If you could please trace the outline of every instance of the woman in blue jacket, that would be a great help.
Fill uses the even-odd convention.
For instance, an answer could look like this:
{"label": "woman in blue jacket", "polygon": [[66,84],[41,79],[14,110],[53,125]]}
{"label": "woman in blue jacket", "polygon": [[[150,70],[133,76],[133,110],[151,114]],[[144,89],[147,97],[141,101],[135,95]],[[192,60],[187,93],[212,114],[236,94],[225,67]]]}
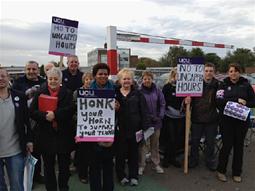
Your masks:
{"label": "woman in blue jacket", "polygon": [[[113,151],[112,142],[96,142],[92,143],[89,143],[89,150],[90,156],[89,169],[90,191],[113,191],[114,187],[113,174]],[[104,63],[99,63],[94,66],[92,72],[94,79],[89,87],[92,89],[106,89],[115,90],[115,86],[112,81],[108,79],[110,73],[110,69],[108,65]]]}

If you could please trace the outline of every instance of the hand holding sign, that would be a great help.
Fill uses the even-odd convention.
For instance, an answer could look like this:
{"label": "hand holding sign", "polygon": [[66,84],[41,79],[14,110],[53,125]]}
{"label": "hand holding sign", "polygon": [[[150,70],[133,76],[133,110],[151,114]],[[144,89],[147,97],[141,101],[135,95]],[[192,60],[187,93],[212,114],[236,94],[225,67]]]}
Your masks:
{"label": "hand holding sign", "polygon": [[246,105],[246,100],[239,98],[238,100],[238,104],[239,103],[243,105]]}

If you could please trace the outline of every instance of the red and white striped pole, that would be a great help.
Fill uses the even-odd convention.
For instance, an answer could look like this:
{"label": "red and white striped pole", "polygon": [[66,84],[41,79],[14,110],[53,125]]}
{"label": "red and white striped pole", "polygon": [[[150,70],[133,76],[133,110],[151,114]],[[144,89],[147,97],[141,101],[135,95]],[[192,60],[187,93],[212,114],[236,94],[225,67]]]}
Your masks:
{"label": "red and white striped pole", "polygon": [[117,73],[117,30],[116,26],[108,26],[107,29],[107,62],[110,68],[110,75],[116,75]]}
{"label": "red and white striped pole", "polygon": [[178,39],[157,38],[153,37],[147,37],[143,35],[138,33],[134,34],[122,33],[117,33],[117,40],[120,41],[136,42],[145,43],[164,44],[177,45],[190,46],[194,46],[199,47],[199,46],[203,47],[220,48],[225,48],[232,49],[235,47],[232,45],[223,44],[215,43],[204,42],[188,40]]}

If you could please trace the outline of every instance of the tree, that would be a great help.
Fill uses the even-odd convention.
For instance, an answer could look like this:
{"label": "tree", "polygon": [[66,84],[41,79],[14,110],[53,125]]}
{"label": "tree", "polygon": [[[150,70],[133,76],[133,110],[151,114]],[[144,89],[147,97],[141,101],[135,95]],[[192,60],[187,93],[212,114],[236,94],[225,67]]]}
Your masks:
{"label": "tree", "polygon": [[146,70],[146,66],[143,62],[139,62],[137,65],[136,69],[139,70]]}
{"label": "tree", "polygon": [[253,52],[249,49],[241,48],[237,48],[233,53],[229,52],[228,52],[226,56],[223,60],[220,67],[220,71],[225,72],[226,72],[229,64],[235,62],[235,63],[239,63],[241,67],[243,70],[244,72],[245,67],[254,66],[255,66],[255,52]]}
{"label": "tree", "polygon": [[184,56],[188,56],[188,51],[181,46],[172,46],[168,49],[170,50],[160,58],[160,62],[162,66],[167,67],[175,67],[177,64],[177,58],[180,57]]}
{"label": "tree", "polygon": [[193,49],[189,52],[189,56],[192,57],[204,57],[204,53],[202,49],[200,48],[191,48]]}
{"label": "tree", "polygon": [[173,47],[170,47],[167,53],[166,53],[160,58],[160,62],[162,66],[167,67],[171,67],[169,66],[175,67],[177,64],[177,58],[180,57],[186,56],[193,57],[204,57],[205,61],[207,62],[211,62],[216,65],[216,70],[220,71],[221,72],[226,72],[230,63],[235,62],[240,64],[243,70],[247,67],[251,66],[255,66],[255,48],[254,46],[253,50],[242,48],[238,48],[232,53],[227,51],[227,55],[222,59],[215,53],[209,53],[205,54],[201,48],[194,48],[193,47],[191,51],[188,51],[182,47],[175,46],[171,46]]}
{"label": "tree", "polygon": [[215,53],[207,53],[206,55],[205,53],[204,59],[205,57],[205,62],[209,62],[214,64],[217,71],[218,70],[219,70],[220,65],[221,61],[221,58]]}
{"label": "tree", "polygon": [[147,67],[159,67],[160,65],[161,64],[157,61],[153,59],[146,57],[142,57],[138,59],[138,63],[145,63],[143,64]]}

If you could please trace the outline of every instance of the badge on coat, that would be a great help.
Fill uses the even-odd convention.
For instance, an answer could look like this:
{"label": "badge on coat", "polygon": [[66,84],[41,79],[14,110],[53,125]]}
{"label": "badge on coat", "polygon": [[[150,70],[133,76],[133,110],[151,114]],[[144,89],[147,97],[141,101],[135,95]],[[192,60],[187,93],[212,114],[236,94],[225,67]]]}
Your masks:
{"label": "badge on coat", "polygon": [[17,102],[21,99],[17,96],[15,96],[14,99],[14,101],[18,101]]}
{"label": "badge on coat", "polygon": [[228,89],[229,92],[231,90],[231,86],[228,86],[227,90]]}

